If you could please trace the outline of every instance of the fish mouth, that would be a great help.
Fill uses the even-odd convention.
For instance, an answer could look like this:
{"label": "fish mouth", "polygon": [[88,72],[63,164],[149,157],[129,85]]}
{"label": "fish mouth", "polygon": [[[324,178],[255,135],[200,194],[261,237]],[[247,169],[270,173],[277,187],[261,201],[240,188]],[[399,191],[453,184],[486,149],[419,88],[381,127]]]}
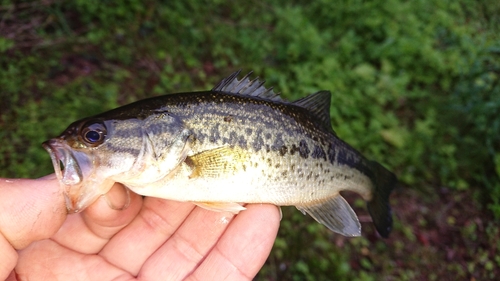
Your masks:
{"label": "fish mouth", "polygon": [[42,146],[49,152],[56,175],[60,182],[65,185],[71,186],[76,185],[82,182],[83,176],[78,162],[72,154],[70,150],[62,143],[56,139],[52,139],[43,143]]}
{"label": "fish mouth", "polygon": [[86,207],[95,201],[101,194],[98,194],[94,184],[90,183],[85,179],[91,174],[93,169],[92,164],[92,156],[85,153],[74,150],[66,144],[64,140],[57,138],[46,141],[42,145],[48,152],[51,158],[55,173],[63,190],[66,201],[66,205],[69,213],[74,213],[82,211]]}

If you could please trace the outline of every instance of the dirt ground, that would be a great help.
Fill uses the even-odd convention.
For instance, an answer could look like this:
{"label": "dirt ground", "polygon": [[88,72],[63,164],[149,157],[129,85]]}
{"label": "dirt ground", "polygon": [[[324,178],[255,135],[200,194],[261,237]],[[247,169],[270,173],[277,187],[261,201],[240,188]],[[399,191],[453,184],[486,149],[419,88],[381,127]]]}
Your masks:
{"label": "dirt ground", "polygon": [[[363,266],[358,262],[364,257],[368,258],[377,266],[385,280],[496,280],[500,274],[500,231],[498,225],[486,207],[476,204],[471,191],[463,192],[454,191],[443,187],[426,194],[403,188],[395,191],[391,198],[395,220],[395,228],[389,239],[385,241],[388,251],[366,250],[354,255],[351,261],[351,266],[355,269]],[[376,242],[375,232],[370,232],[368,238]],[[393,260],[388,265],[387,260]]]}

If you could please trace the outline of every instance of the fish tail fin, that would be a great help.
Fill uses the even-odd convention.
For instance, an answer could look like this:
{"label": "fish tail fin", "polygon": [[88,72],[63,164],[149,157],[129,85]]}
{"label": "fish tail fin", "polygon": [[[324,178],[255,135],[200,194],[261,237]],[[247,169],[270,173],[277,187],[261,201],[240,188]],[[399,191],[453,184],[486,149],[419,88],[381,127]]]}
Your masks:
{"label": "fish tail fin", "polygon": [[375,187],[372,199],[366,203],[376,229],[382,237],[387,238],[392,229],[392,212],[389,203],[389,198],[390,194],[397,184],[397,180],[396,176],[385,168],[380,164],[374,161],[370,161],[370,166],[373,173],[373,179]]}

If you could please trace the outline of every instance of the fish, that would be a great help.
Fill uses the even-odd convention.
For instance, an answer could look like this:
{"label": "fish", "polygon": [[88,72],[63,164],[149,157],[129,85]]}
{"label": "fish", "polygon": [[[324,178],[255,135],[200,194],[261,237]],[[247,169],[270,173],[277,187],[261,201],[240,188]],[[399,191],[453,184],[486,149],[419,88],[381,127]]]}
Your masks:
{"label": "fish", "polygon": [[345,236],[361,236],[361,227],[357,215],[340,193],[345,190],[357,193],[367,202],[367,208],[376,229],[382,237],[388,237],[392,227],[392,213],[389,202],[390,194],[397,184],[396,176],[380,164],[364,157],[361,153],[339,138],[332,128],[330,117],[331,92],[320,91],[292,102],[286,101],[271,88],[265,88],[263,80],[249,78],[251,73],[239,79],[239,70],[221,81],[211,90],[171,94],[144,99],[72,123],[57,137],[42,143],[43,147],[49,152],[56,175],[64,191],[68,212],[80,212],[110,190],[112,183],[118,182],[139,195],[189,202],[210,210],[238,213],[243,210],[246,203],[268,203],[280,206],[294,206],[331,230]]}

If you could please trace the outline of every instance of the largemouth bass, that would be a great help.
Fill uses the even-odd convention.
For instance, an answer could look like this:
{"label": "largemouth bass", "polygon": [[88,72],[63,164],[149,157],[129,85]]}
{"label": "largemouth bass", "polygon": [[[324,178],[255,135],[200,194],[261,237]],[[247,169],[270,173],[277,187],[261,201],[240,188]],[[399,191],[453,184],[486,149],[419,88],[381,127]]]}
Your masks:
{"label": "largemouth bass", "polygon": [[250,80],[248,75],[239,80],[238,71],[222,81],[210,91],[193,92],[167,95],[141,100],[73,123],[58,137],[44,142],[43,146],[50,153],[56,174],[65,191],[68,211],[79,212],[109,191],[112,183],[119,182],[140,195],[190,202],[210,210],[238,212],[244,209],[240,203],[270,203],[278,205],[293,205],[333,231],[348,236],[360,236],[361,226],[355,213],[339,192],[345,190],[357,192],[365,200],[377,231],[384,237],[388,236],[392,226],[392,217],[389,202],[389,195],[397,183],[396,177],[381,165],[367,159],[337,136],[332,129],[329,114],[331,94],[327,91],[321,91],[293,102],[287,102],[257,79]]}

